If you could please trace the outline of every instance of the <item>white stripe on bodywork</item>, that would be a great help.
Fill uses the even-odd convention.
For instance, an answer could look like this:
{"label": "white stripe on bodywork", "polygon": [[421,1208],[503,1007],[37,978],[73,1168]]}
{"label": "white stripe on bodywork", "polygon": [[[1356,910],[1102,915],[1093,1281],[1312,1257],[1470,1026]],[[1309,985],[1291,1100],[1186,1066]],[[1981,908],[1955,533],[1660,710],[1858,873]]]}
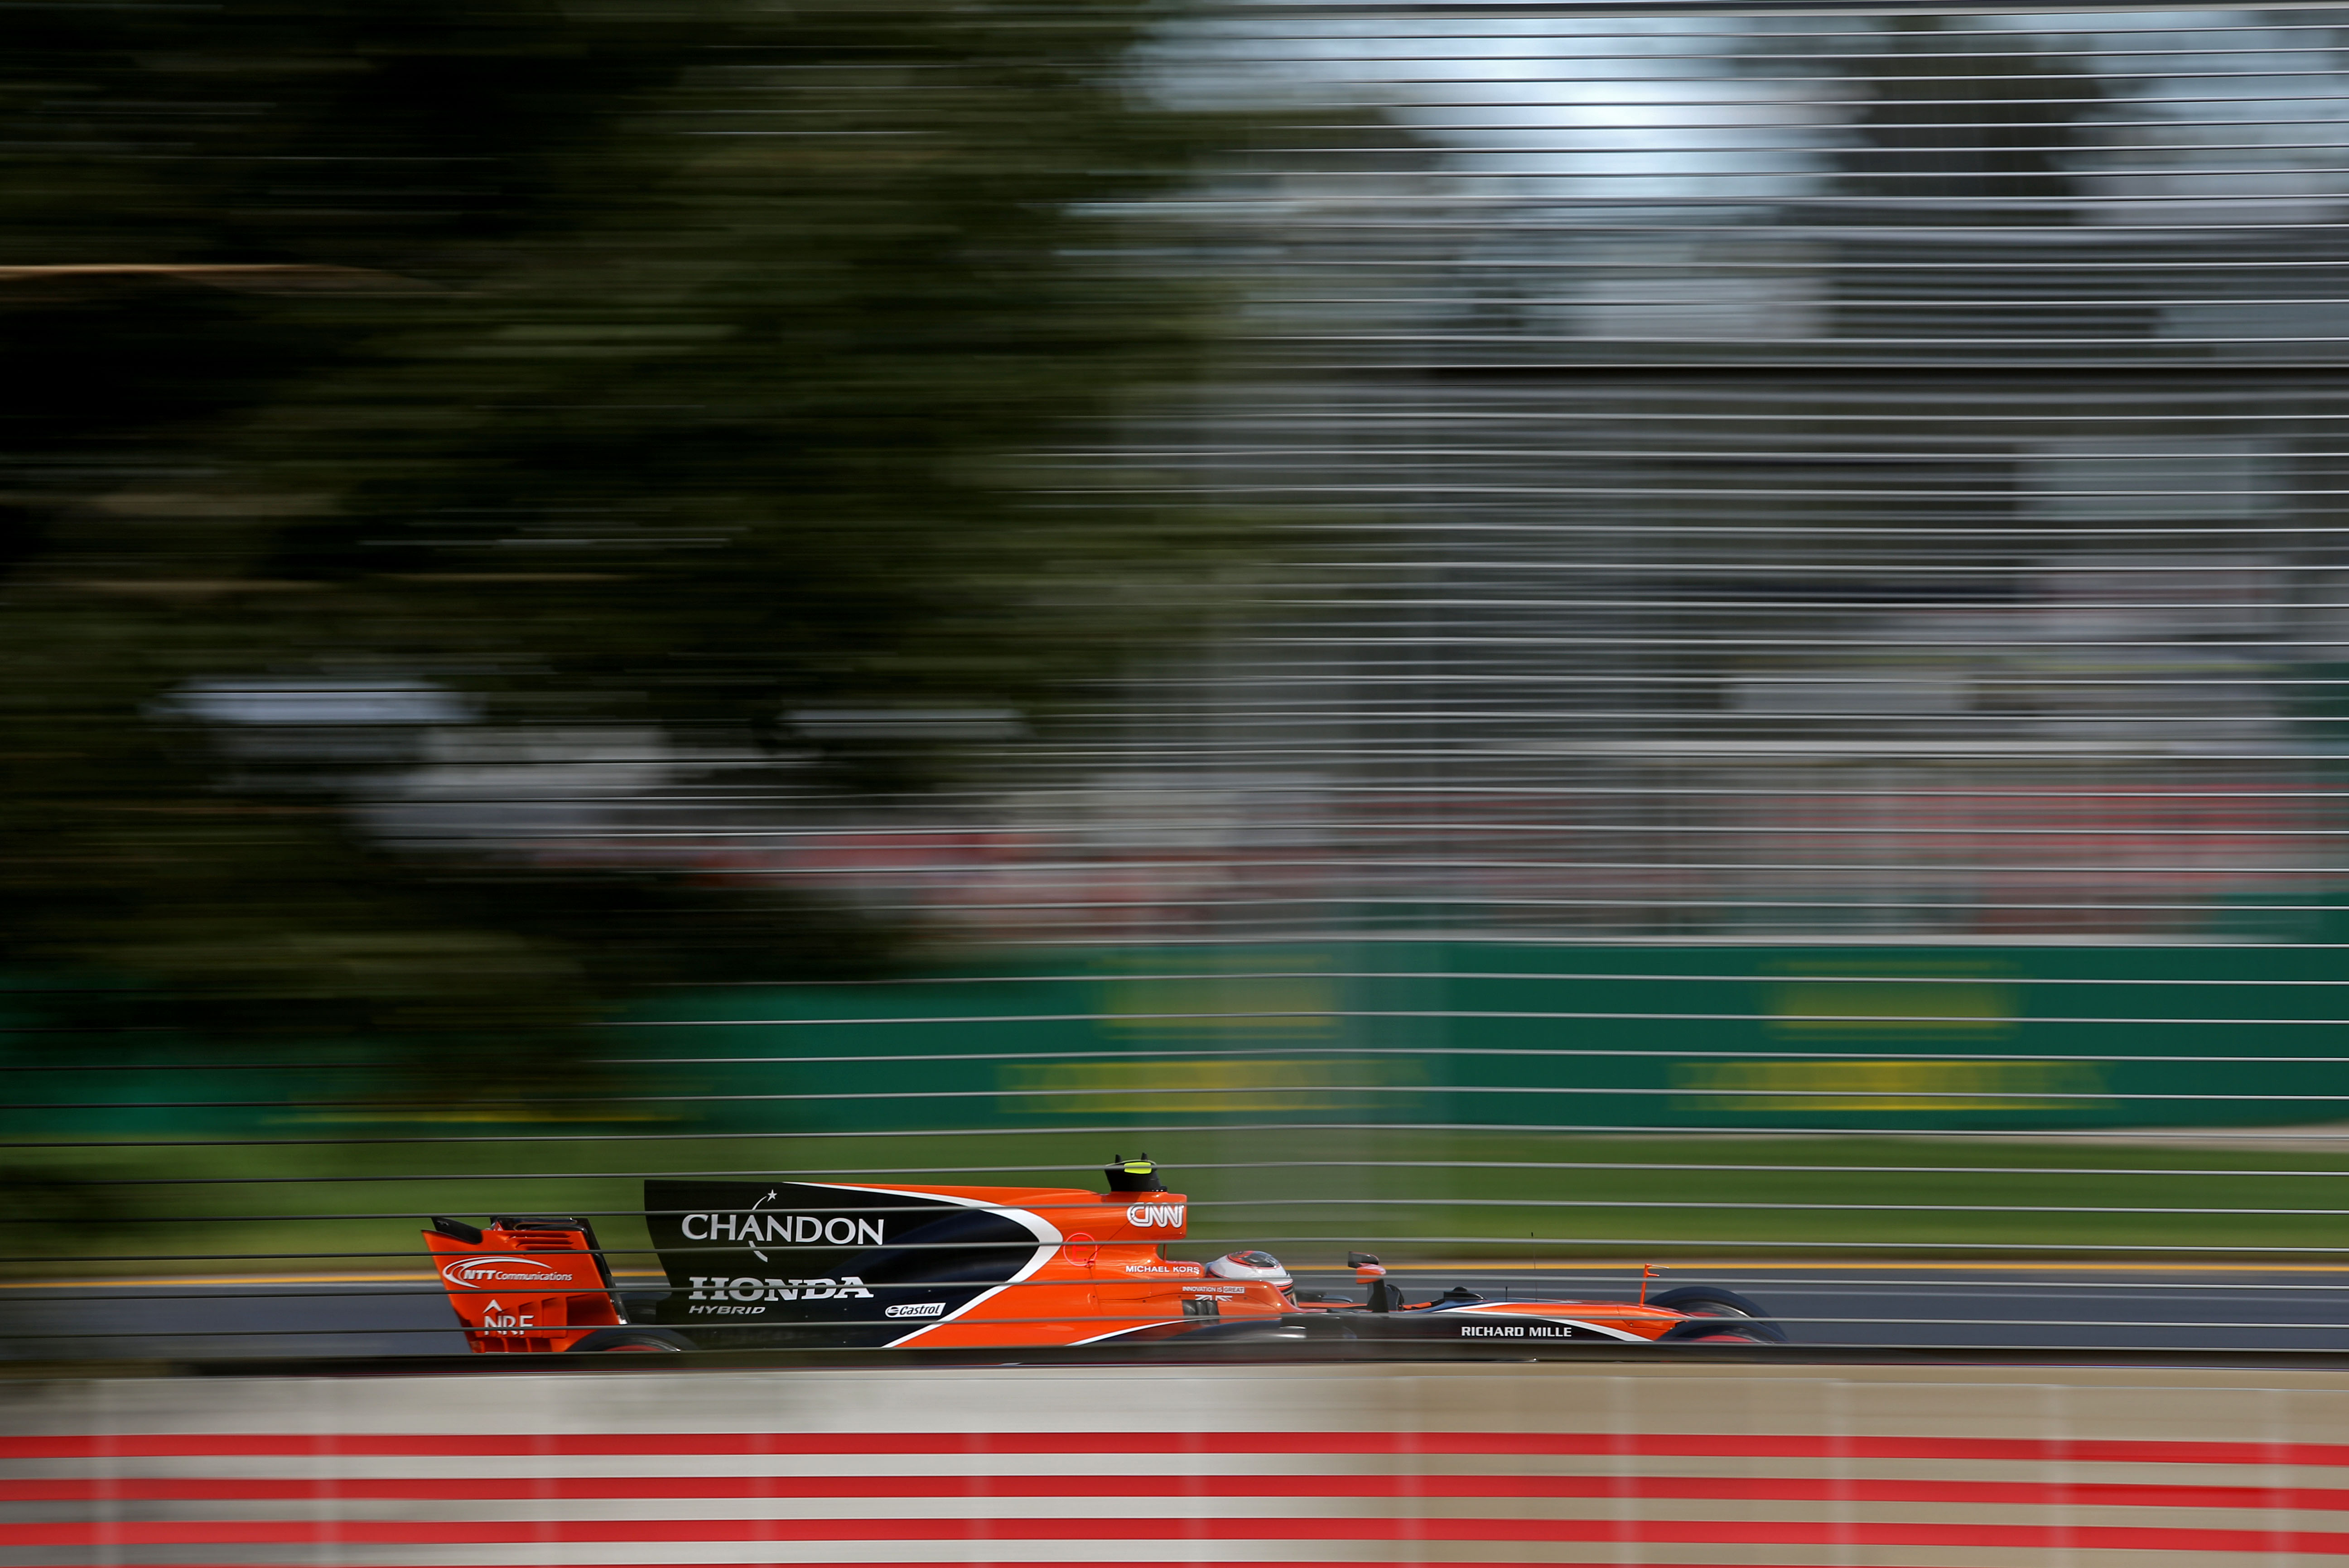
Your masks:
{"label": "white stripe on bodywork", "polygon": [[946,1203],[999,1213],[1019,1222],[1037,1239],[1038,1245],[1030,1262],[1002,1284],[988,1288],[942,1318],[926,1324],[885,1344],[885,1348],[901,1347],[921,1335],[950,1323],[1001,1292],[1030,1277],[1066,1239],[1055,1226],[1034,1212],[941,1192],[916,1189],[872,1187],[838,1183],[805,1182],[799,1185],[854,1192],[926,1198]]}
{"label": "white stripe on bodywork", "polygon": [[1484,1315],[1508,1322],[1566,1324],[1619,1340],[1649,1342],[1645,1336],[1539,1308],[1528,1313],[1521,1308],[1536,1303],[1479,1303],[1432,1309],[1445,1315]]}
{"label": "white stripe on bodywork", "polygon": [[1080,1345],[1102,1342],[1167,1324],[1191,1321],[1181,1318],[1164,1318],[1133,1324],[1068,1343]]}

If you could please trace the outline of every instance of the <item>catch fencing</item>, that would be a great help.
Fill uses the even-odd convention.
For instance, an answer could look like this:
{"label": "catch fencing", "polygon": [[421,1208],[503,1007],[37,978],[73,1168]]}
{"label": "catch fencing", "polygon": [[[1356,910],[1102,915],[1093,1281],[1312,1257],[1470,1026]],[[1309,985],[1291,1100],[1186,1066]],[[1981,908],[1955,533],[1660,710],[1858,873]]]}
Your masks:
{"label": "catch fencing", "polygon": [[[916,799],[848,799],[653,736],[502,733],[471,718],[404,744],[357,814],[380,846],[816,891],[909,926],[926,960],[892,978],[672,992],[613,1020],[544,1084],[473,1094],[460,1061],[422,1085],[389,1040],[292,1044],[68,1023],[42,976],[7,991],[0,1350],[15,1357],[390,1355],[460,1345],[416,1235],[425,1215],[592,1217],[625,1283],[648,1283],[647,1176],[1083,1184],[1107,1157],[1148,1149],[1192,1199],[1194,1251],[1268,1246],[1310,1282],[1367,1247],[1413,1283],[1625,1294],[1648,1262],[1761,1297],[1800,1344],[2349,1351],[2349,939],[2343,691],[2349,689],[2349,28],[2339,7],[2037,10],[1826,3],[1810,5],[1235,4],[1171,16],[1136,88],[1278,112],[1247,161],[1137,206],[1138,244],[1226,285],[1249,330],[1188,402],[1054,458],[1070,490],[1138,483],[1268,524],[1283,546],[1237,566],[1193,645],[1054,715],[792,714],[792,744],[901,725],[895,742],[957,747],[960,785]],[[221,749],[347,776],[295,723]]]}

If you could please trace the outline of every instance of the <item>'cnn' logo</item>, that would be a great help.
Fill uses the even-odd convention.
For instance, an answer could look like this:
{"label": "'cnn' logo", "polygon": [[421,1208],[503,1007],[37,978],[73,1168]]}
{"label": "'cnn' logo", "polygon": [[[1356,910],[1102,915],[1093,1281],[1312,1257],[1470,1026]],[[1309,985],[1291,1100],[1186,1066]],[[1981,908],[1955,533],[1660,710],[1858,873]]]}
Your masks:
{"label": "'cnn' logo", "polygon": [[1135,1204],[1128,1207],[1124,1213],[1129,1223],[1137,1228],[1163,1227],[1179,1229],[1185,1225],[1185,1206],[1180,1204]]}

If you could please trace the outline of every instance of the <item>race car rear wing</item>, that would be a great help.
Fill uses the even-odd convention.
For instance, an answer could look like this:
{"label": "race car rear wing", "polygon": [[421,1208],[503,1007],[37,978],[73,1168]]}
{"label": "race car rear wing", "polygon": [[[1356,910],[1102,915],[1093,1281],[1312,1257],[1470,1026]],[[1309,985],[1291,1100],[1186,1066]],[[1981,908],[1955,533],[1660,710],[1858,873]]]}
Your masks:
{"label": "race car rear wing", "polygon": [[543,1216],[499,1216],[484,1230],[453,1219],[435,1217],[423,1235],[471,1346],[477,1352],[541,1352],[569,1350],[590,1334],[626,1322],[608,1266],[586,1219]]}

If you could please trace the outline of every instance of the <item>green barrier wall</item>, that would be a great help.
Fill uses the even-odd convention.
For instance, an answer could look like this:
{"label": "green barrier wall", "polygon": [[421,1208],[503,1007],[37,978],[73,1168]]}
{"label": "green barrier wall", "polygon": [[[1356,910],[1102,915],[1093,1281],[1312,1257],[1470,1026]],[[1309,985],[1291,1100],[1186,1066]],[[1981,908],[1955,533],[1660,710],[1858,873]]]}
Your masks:
{"label": "green barrier wall", "polygon": [[[783,986],[693,992],[610,1029],[606,1080],[549,1085],[543,1103],[461,1113],[479,1130],[587,1125],[650,1131],[857,1131],[1208,1124],[1228,1119],[1462,1127],[1974,1128],[2292,1124],[2349,1119],[2339,957],[2321,948],[1716,946],[1688,948],[1373,942],[1037,953],[890,984]],[[150,1033],[60,1046],[21,1006],[7,1039],[14,1086],[4,1121],[17,1138],[308,1136],[446,1121],[410,1094],[392,1109],[377,1064],[322,1051],[261,1071],[233,1044]]]}
{"label": "green barrier wall", "polygon": [[745,1128],[834,1131],[1142,1125],[1235,1118],[1479,1127],[1966,1128],[2292,1124],[2349,1118],[2337,955],[2324,949],[1743,947],[1648,948],[1452,943],[1099,951],[1061,958],[1043,980],[1032,955],[1018,969],[975,969],[919,985],[785,987],[694,995],[627,1035],[669,1095],[665,1115]]}

